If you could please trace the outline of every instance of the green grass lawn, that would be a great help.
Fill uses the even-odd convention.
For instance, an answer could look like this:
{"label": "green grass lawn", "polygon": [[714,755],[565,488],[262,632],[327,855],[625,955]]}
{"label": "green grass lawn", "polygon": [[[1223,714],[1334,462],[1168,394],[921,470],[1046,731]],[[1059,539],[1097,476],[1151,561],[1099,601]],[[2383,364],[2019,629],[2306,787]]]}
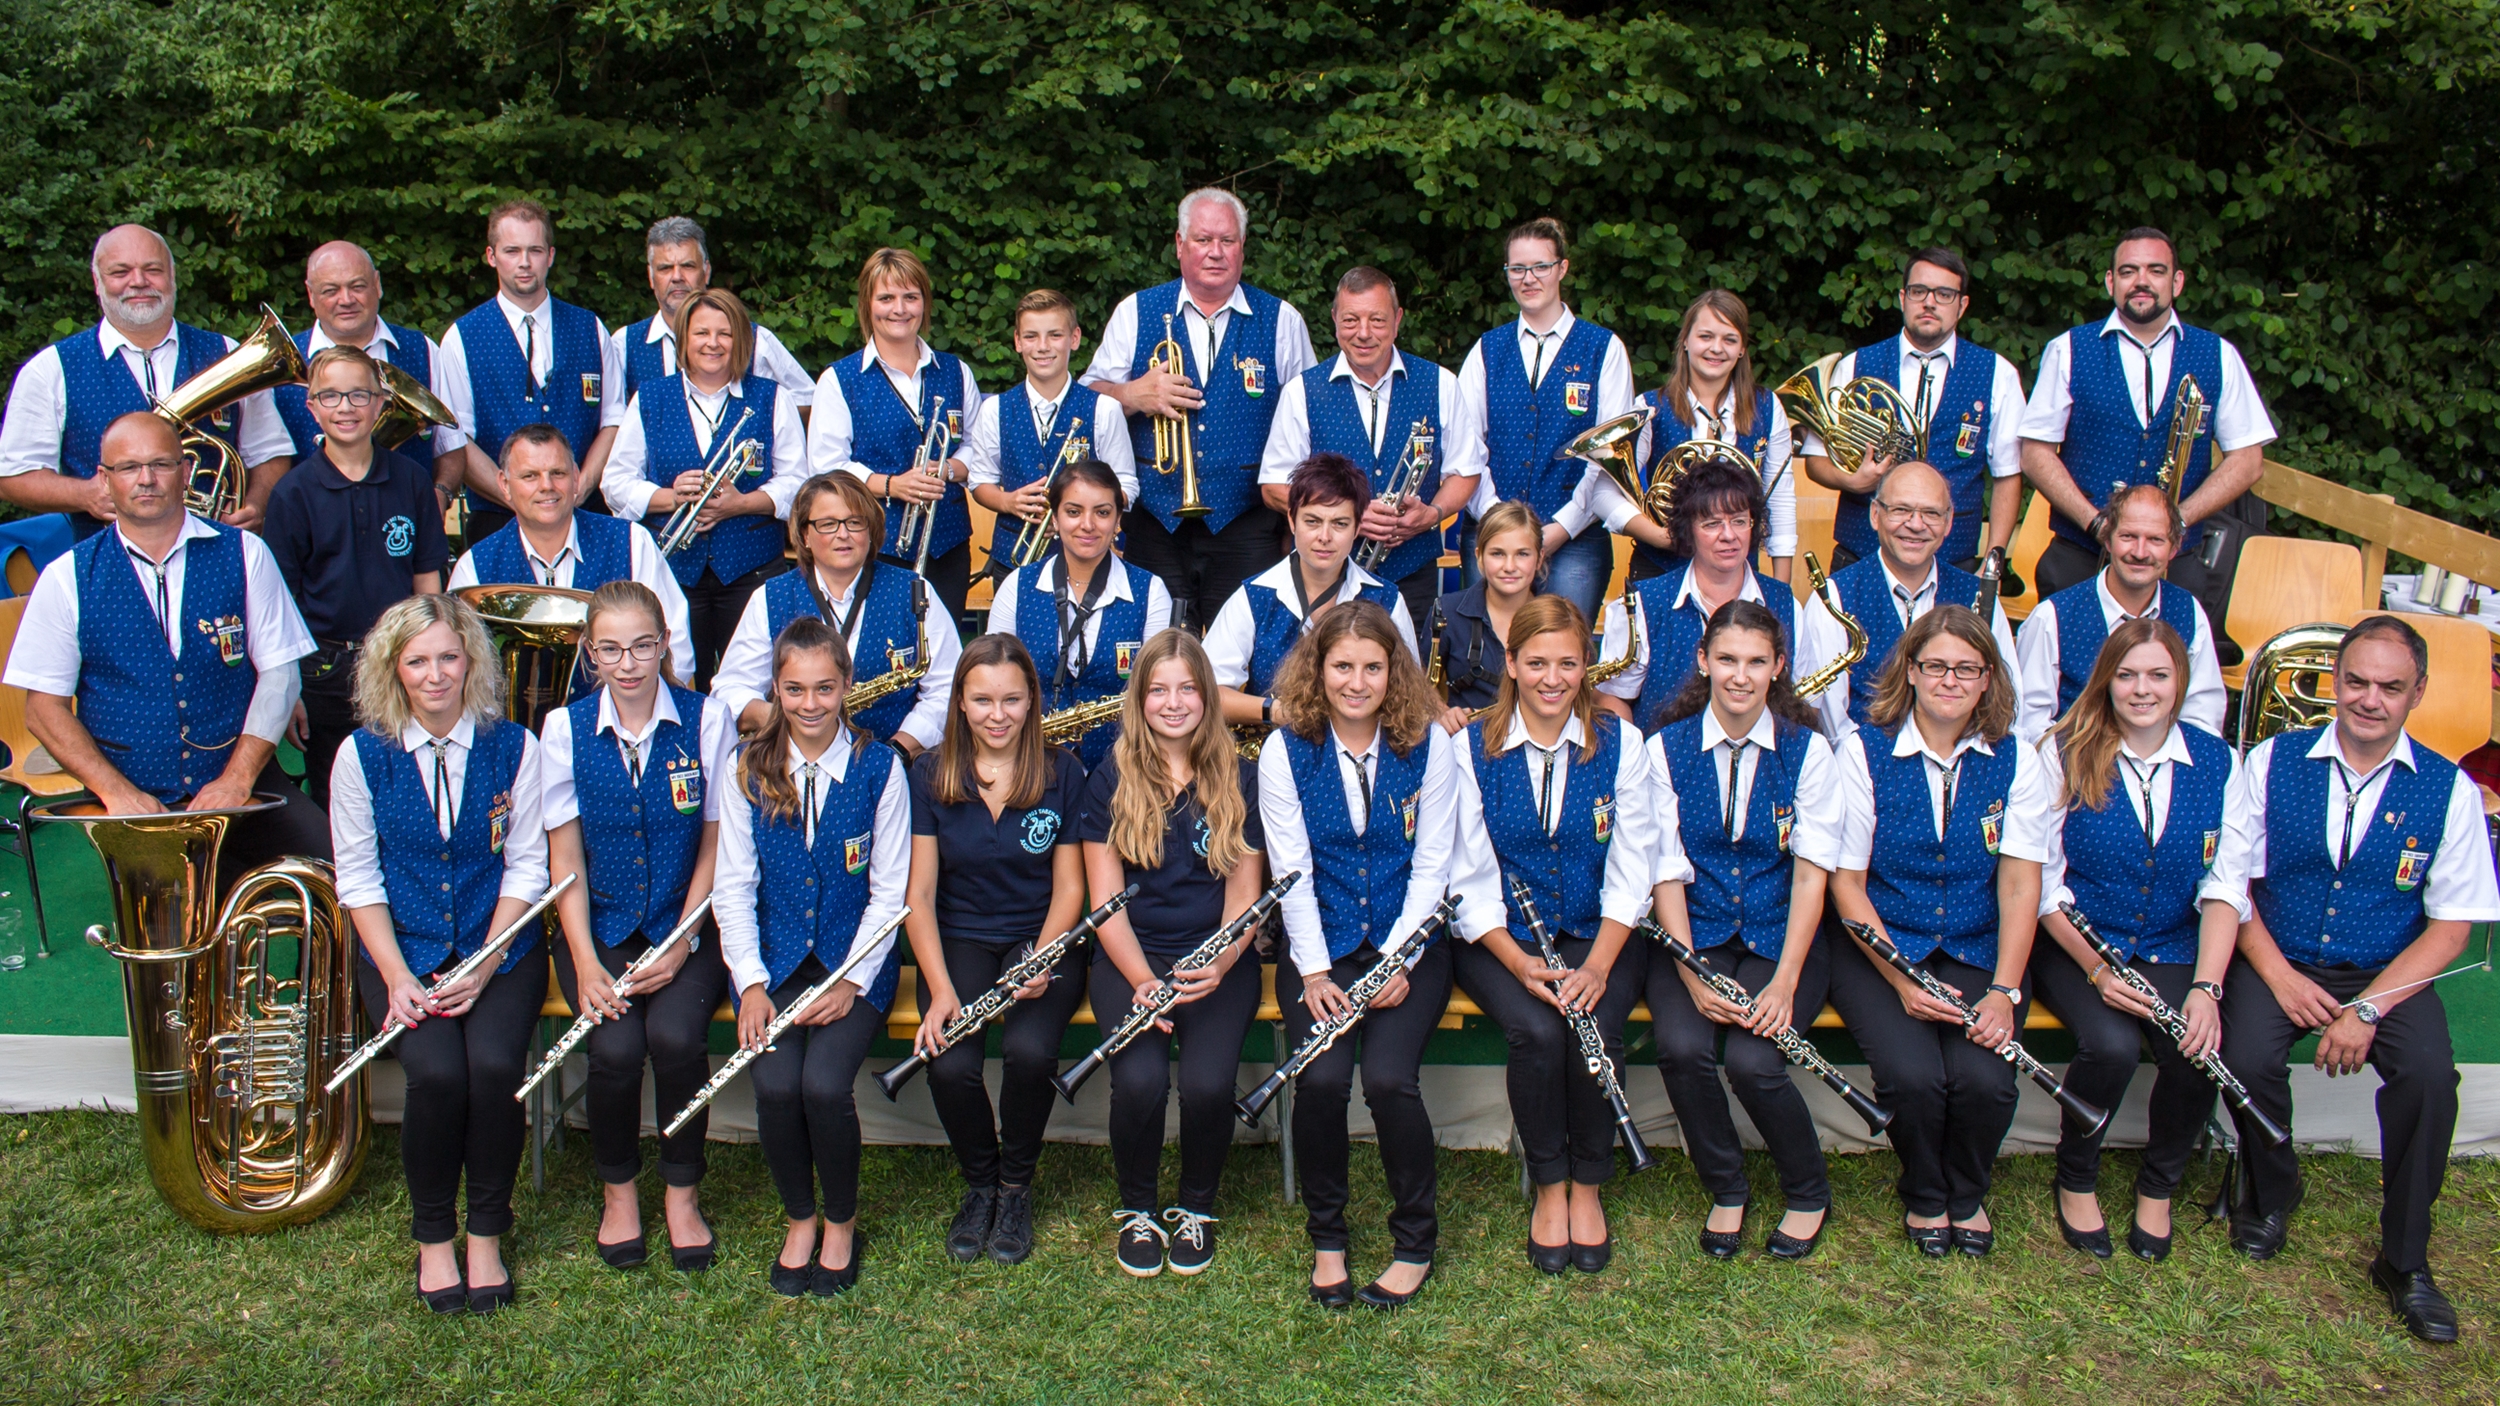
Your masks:
{"label": "green grass lawn", "polygon": [[[780,1239],[777,1205],[755,1147],[716,1146],[706,1193],[725,1259],[710,1275],[684,1278],[656,1262],[626,1274],[606,1269],[590,1249],[597,1205],[583,1138],[569,1138],[542,1197],[523,1189],[510,1254],[521,1278],[520,1304],[494,1319],[434,1318],[414,1300],[395,1129],[378,1129],[360,1188],[321,1223],[267,1237],[214,1239],[174,1219],[147,1181],[130,1118],[76,1113],[0,1119],[0,1400],[15,1402],[655,1401],[733,1406],[793,1401],[1248,1402],[1321,1401],[1995,1401],[2492,1400],[2500,1369],[2491,1328],[2500,1303],[2500,1165],[2458,1162],[2439,1210],[2438,1271],[2465,1319],[2461,1345],[2433,1350],[2407,1339],[2361,1276],[2375,1238],[2376,1162],[2321,1156],[2286,1255],[2263,1267],[2239,1260],[2219,1227],[2186,1233],[2168,1265],[2089,1261],[2060,1245],[2048,1212],[2050,1158],[2000,1162],[1997,1254],[1987,1262],[1924,1262],[1894,1230],[1888,1155],[1836,1158],[1837,1224],[1809,1263],[1706,1262],[1692,1244],[1705,1201],[1679,1153],[1611,1194],[1618,1254],[1606,1275],[1547,1279],[1526,1266],[1514,1164],[1494,1153],[1443,1154],[1440,1276],[1406,1313],[1327,1315],[1305,1301],[1301,1214],[1280,1204],[1273,1149],[1237,1149],[1226,1182],[1218,1264],[1199,1280],[1127,1281],[1109,1258],[1109,1155],[1099,1148],[1049,1147],[1038,1189],[1039,1247],[1024,1266],[954,1265],[939,1244],[958,1189],[943,1149],[869,1149],[862,1217],[870,1237],[861,1289],[839,1302],[775,1298],[761,1272]],[[1379,1169],[1357,1145],[1355,1272],[1377,1272],[1387,1253]],[[2105,1186],[2126,1186],[2134,1158],[2114,1153]],[[1757,1205],[1777,1198],[1767,1164],[1756,1165]]]}

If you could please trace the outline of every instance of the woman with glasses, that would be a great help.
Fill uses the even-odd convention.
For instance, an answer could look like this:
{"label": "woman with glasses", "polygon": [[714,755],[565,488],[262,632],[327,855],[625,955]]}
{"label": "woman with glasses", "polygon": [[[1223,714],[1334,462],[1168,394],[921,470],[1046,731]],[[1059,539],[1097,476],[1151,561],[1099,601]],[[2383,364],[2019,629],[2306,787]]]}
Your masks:
{"label": "woman with glasses", "polygon": [[859,479],[848,474],[820,473],[800,486],[793,497],[789,527],[798,558],[797,569],[774,577],[748,599],[713,682],[712,695],[732,710],[742,733],[753,733],[771,714],[768,695],[773,643],[794,618],[821,617],[842,637],[861,685],[873,683],[893,671],[926,667],[918,678],[866,706],[849,724],[873,739],[892,742],[913,757],[942,739],[952,679],[962,645],[951,617],[912,571],[876,560],[874,548],[884,530],[885,508]]}
{"label": "woman with glasses", "polygon": [[1809,829],[1837,826],[1839,834],[1812,837],[1838,855],[1830,893],[1840,917],[1869,926],[1953,991],[1978,1017],[1966,1032],[1958,1012],[1849,937],[1834,941],[1831,997],[1873,1068],[1876,1101],[1896,1116],[1888,1131],[1901,1165],[1898,1187],[1907,1239],[1923,1254],[1985,1256],[1993,1246],[1993,1226],[1985,1205],[1994,1158],[2014,1116],[2018,1093],[2015,1070],[1999,1052],[2020,1030],[2053,801],[2044,769],[2032,748],[2007,743],[2013,716],[2013,692],[1987,626],[1965,605],[1940,605],[1908,627],[1883,674],[1868,721],[1837,748],[1839,803],[1802,814]]}
{"label": "woman with glasses", "polygon": [[[1675,498],[1668,531],[1682,562],[1666,573],[1632,584],[1626,595],[1636,602],[1641,631],[1621,645],[1631,651],[1632,664],[1598,687],[1604,707],[1652,734],[1695,671],[1696,653],[1708,620],[1729,601],[1744,600],[1765,607],[1779,623],[1785,639],[1795,639],[1795,598],[1787,584],[1759,573],[1752,564],[1764,538],[1766,520],[1761,482],[1749,466],[1733,458],[1712,458],[1692,467]],[[1615,658],[1623,612],[1613,612],[1607,622],[1606,657]]]}
{"label": "woman with glasses", "polygon": [[[548,714],[540,752],[551,877],[583,876],[557,903],[564,942],[555,951],[557,977],[572,1008],[601,1017],[588,1038],[588,1129],[605,1204],[593,1247],[611,1268],[633,1268],[648,1258],[638,1191],[644,1064],[656,1075],[655,1107],[663,1117],[688,1103],[709,1076],[708,1029],[729,981],[718,945],[700,928],[637,973],[628,994],[619,995],[616,977],[702,905],[712,891],[719,806],[716,788],[728,774],[737,731],[726,706],[682,685],[669,670],[665,627],[658,598],[636,582],[611,582],[592,594],[582,648],[600,683],[596,691]],[[696,1202],[704,1170],[708,1109],[661,1143],[659,1162],[672,1264],[681,1271],[707,1270],[715,1257],[715,1239]]]}
{"label": "woman with glasses", "polygon": [[1505,673],[1504,639],[1517,612],[1532,597],[1543,575],[1542,543],[1546,526],[1527,502],[1513,500],[1497,504],[1485,514],[1476,537],[1476,580],[1463,590],[1438,598],[1430,615],[1424,650],[1427,677],[1447,700],[1440,722],[1452,736],[1465,729],[1473,712],[1493,704]]}

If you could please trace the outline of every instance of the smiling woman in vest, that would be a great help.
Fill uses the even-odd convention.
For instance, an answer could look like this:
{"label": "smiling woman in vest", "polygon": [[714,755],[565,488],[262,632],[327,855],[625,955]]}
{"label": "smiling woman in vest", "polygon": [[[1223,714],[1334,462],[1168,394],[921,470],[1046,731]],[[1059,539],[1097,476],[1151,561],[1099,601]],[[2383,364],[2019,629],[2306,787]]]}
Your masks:
{"label": "smiling woman in vest", "polygon": [[[1518,611],[1510,628],[1504,684],[1491,713],[1461,738],[1457,844],[1452,888],[1461,895],[1460,934],[1468,942],[1454,952],[1455,982],[1503,1028],[1509,1049],[1507,1081],[1512,1114],[1535,1193],[1528,1258],[1543,1273],[1600,1272],[1611,1259],[1611,1242],[1599,1190],[1613,1175],[1616,1132],[1607,1101],[1557,1003],[1594,1013],[1610,1059],[1620,1065],[1622,1025],[1639,997],[1643,974],[1640,948],[1626,948],[1632,928],[1653,902],[1654,866],[1669,841],[1656,824],[1648,765],[1636,738],[1612,715],[1601,715],[1584,678],[1589,664],[1589,626],[1575,605],[1558,596],[1538,596]],[[1565,966],[1545,967],[1509,886],[1513,878],[1525,884]],[[1682,879],[1676,854],[1664,878]]]}
{"label": "smiling woman in vest", "polygon": [[1543,577],[1542,539],[1545,526],[1528,503],[1512,499],[1487,511],[1476,534],[1478,579],[1462,591],[1436,599],[1424,648],[1428,675],[1436,662],[1448,704],[1440,721],[1452,735],[1465,729],[1471,713],[1495,702],[1505,671],[1504,641],[1516,613],[1534,594]]}
{"label": "smiling woman in vest", "polygon": [[1666,931],[1684,934],[1703,961],[1753,994],[1750,1020],[1660,949],[1647,955],[1647,988],[1660,1069],[1696,1172],[1714,1201],[1699,1238],[1705,1254],[1727,1260],[1739,1254],[1749,1192],[1743,1152],[1720,1079],[1721,1066],[1778,1167],[1786,1214],[1766,1240],[1769,1254],[1792,1261],[1810,1255],[1822,1233],[1831,1192],[1814,1120],[1772,1036],[1813,1019],[1823,1006],[1829,979],[1829,949],[1816,941],[1835,835],[1796,823],[1800,813],[1828,810],[1835,786],[1831,749],[1813,727],[1814,715],[1789,687],[1785,639],[1775,618],[1761,607],[1741,600],[1719,607],[1701,639],[1699,669],[1647,745],[1663,823],[1672,823],[1692,876],[1658,907]]}
{"label": "smiling woman in vest", "polygon": [[[708,1078],[708,1029],[729,980],[718,943],[697,932],[637,974],[629,995],[620,997],[614,979],[702,903],[712,890],[719,802],[716,788],[728,774],[736,730],[724,707],[681,684],[667,669],[659,601],[635,582],[615,582],[593,593],[582,647],[602,687],[547,716],[540,753],[552,877],[585,875],[557,904],[565,942],[556,952],[557,975],[569,1005],[603,1016],[588,1038],[588,1112],[595,1167],[606,1199],[595,1247],[608,1265],[629,1269],[647,1258],[637,1189],[644,1063],[649,1060],[657,1075],[655,1107],[663,1115],[686,1104]],[[672,1261],[681,1270],[709,1268],[716,1243],[697,1205],[708,1110],[662,1144],[660,1159]]]}
{"label": "smiling woman in vest", "polygon": [[1832,998],[1874,1070],[1876,1101],[1896,1115],[1888,1131],[1902,1167],[1898,1183],[1908,1240],[1928,1256],[1989,1254],[1994,1230],[1984,1204],[1994,1159],[2013,1118],[2018,1093],[2014,1068],[1998,1053],[2020,1028],[2053,800],[2034,751],[2007,743],[2014,700],[1988,629],[1967,606],[1936,607],[1908,627],[1882,678],[1867,724],[1839,746],[1838,804],[1803,813],[1808,827],[1838,826],[1832,898],[1841,917],[1869,925],[1958,994],[1979,1018],[1966,1033],[1957,1012],[1849,939],[1834,941]]}
{"label": "smiling woman in vest", "polygon": [[862,1246],[856,1223],[861,1134],[853,1092],[859,1069],[897,990],[899,966],[891,934],[878,936],[904,903],[910,864],[910,805],[903,764],[892,749],[875,745],[844,719],[851,669],[841,637],[822,620],[794,619],[774,644],[772,710],[740,756],[735,780],[722,794],[715,914],[737,1003],[741,1047],[756,1050],[775,1014],[846,961],[854,943],[874,938],[884,948],[815,1002],[750,1066],[759,1140],[789,1224],[769,1282],[783,1296],[836,1296],[857,1284]]}
{"label": "smiling woman in vest", "polygon": [[794,392],[755,370],[758,333],[742,301],[726,289],[705,289],[689,296],[675,314],[674,341],[686,350],[680,371],[654,379],[635,395],[616,437],[601,485],[610,508],[625,520],[640,519],[656,537],[678,507],[701,499],[705,473],[725,433],[758,446],[753,466],[722,485],[696,518],[697,534],[665,560],[686,593],[697,689],[706,688],[748,599],[765,580],[785,569],[783,517],[807,473],[805,429]]}
{"label": "smiling woman in vest", "polygon": [[[2044,772],[2060,810],[2048,830],[2040,912],[2050,943],[2036,949],[2030,967],[2037,996],[2074,1035],[2079,1049],[2065,1076],[2073,1093],[2100,1108],[2117,1109],[2136,1070],[2141,1044],[2151,1043],[2159,1063],[2128,1248],[2141,1258],[2158,1262],[2171,1250],[2171,1202],[2217,1096],[2213,1083],[2189,1059],[2215,1051],[2221,1039],[2220,992],[2238,938],[2235,914],[2220,904],[2200,915],[2197,894],[2216,850],[2239,760],[2221,738],[2180,722],[2189,654],[2175,631],[2159,620],[2134,619],[2112,631],[2081,697],[2039,746]],[[2102,1136],[2084,1134],[2068,1122],[2058,1146],[2057,1220],[2066,1243],[2099,1259],[2114,1253],[2096,1193]],[[2071,901],[2190,1024],[2185,1047],[2174,1045],[2149,1019],[2149,1005],[2086,944],[2057,906]]]}
{"label": "smiling woman in vest", "polygon": [[[543,1003],[548,969],[535,923],[522,928],[499,965],[436,991],[429,984],[519,918],[549,884],[537,744],[527,729],[502,720],[501,675],[481,619],[456,597],[412,596],[386,610],[367,637],[357,665],[361,729],[342,745],[332,774],[332,814],[339,898],[361,941],[356,983],[372,1025],[410,1025],[394,1049],[408,1081],[400,1142],[419,1256],[415,1290],[435,1312],[489,1312],[512,1301],[515,1279],[501,1258],[498,1239],[512,1227],[511,1197],[524,1141],[524,1112],[514,1095],[523,1077],[529,1037]],[[452,1252],[464,1172],[467,1194],[466,1266]]]}
{"label": "smiling woman in vest", "polygon": [[[1697,646],[1709,618],[1726,603],[1740,599],[1768,608],[1787,639],[1795,639],[1795,595],[1785,583],[1755,571],[1754,561],[1765,540],[1766,512],[1761,483],[1749,467],[1731,458],[1713,458],[1691,468],[1674,499],[1670,527],[1680,565],[1627,587],[1627,602],[1635,600],[1642,629],[1629,643],[1634,663],[1598,688],[1608,710],[1637,723],[1643,733],[1654,732],[1693,674]],[[1609,654],[1620,634],[1621,611],[1607,619]]]}
{"label": "smiling woman in vest", "polygon": [[[1095,459],[1068,464],[1050,488],[1047,502],[1058,551],[1001,579],[987,621],[992,634],[1011,634],[1022,642],[1042,680],[1037,709],[1046,713],[1119,696],[1127,688],[1138,649],[1171,623],[1172,603],[1162,579],[1127,561],[1115,549],[1127,500],[1113,467]],[[1075,746],[1087,767],[1099,764],[1117,735],[1116,726],[1107,722],[1088,731]]]}
{"label": "smiling woman in vest", "polygon": [[[1428,919],[1445,894],[1455,830],[1456,766],[1451,738],[1433,725],[1434,700],[1385,609],[1360,600],[1323,616],[1289,655],[1277,682],[1279,729],[1259,760],[1259,798],[1270,863],[1280,872],[1305,871],[1312,881],[1289,892],[1281,903],[1288,949],[1278,964],[1277,998],[1295,1043],[1308,1039],[1314,1024],[1346,1013],[1349,988]],[[1324,1307],[1398,1307],[1411,1300],[1431,1274],[1437,1236],[1435,1138],[1419,1085],[1421,1055],[1446,1006],[1451,983],[1450,944],[1437,940],[1421,950],[1400,949],[1407,968],[1370,1006],[1361,1022],[1300,1074],[1292,1107],[1294,1145],[1315,1256],[1309,1292]],[[1359,1042],[1365,1092],[1391,1197],[1392,1264],[1374,1281],[1355,1292],[1347,1264],[1348,1136],[1346,1119]]]}

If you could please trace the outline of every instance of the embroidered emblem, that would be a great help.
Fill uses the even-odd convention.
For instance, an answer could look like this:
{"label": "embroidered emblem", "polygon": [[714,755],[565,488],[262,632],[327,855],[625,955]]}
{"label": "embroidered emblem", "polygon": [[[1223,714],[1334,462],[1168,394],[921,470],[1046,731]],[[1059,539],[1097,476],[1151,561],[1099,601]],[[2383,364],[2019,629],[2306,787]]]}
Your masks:
{"label": "embroidered emblem", "polygon": [[1050,849],[1062,826],[1062,818],[1056,810],[1036,809],[1026,813],[1022,822],[1021,845],[1027,853],[1037,855],[1045,853]]}
{"label": "embroidered emblem", "polygon": [[1609,794],[1597,798],[1593,810],[1593,825],[1594,839],[1603,844],[1610,839],[1614,818],[1614,800]]}
{"label": "embroidered emblem", "polygon": [[1206,818],[1202,815],[1196,821],[1193,845],[1194,852],[1201,858],[1205,858],[1209,852],[1211,834]]}
{"label": "embroidered emblem", "polygon": [[672,806],[681,814],[692,815],[700,809],[703,799],[701,766],[690,761],[684,766],[671,765],[668,776]]}
{"label": "embroidered emblem", "polygon": [[2003,815],[1993,812],[1982,817],[1980,822],[1983,845],[1987,852],[1993,856],[1998,854],[2003,828]]}
{"label": "embroidered emblem", "polygon": [[496,795],[490,804],[487,817],[490,851],[499,854],[503,851],[504,843],[509,826],[512,803],[509,791]]}
{"label": "embroidered emblem", "polygon": [[413,547],[414,527],[412,519],[405,515],[395,515],[384,523],[383,538],[386,554],[394,558],[404,558],[411,555]]}
{"label": "embroidered emblem", "polygon": [[1131,677],[1135,657],[1143,643],[1139,641],[1123,641],[1115,643],[1115,666],[1117,675],[1125,681]]}
{"label": "embroidered emblem", "polygon": [[2201,846],[2201,862],[2204,867],[2210,869],[2214,862],[2217,853],[2219,829],[2203,831]]}
{"label": "embroidered emblem", "polygon": [[1241,373],[1243,390],[1246,395],[1253,397],[1263,396],[1266,388],[1265,367],[1258,358],[1236,358],[1236,363]]}
{"label": "embroidered emblem", "polygon": [[213,641],[223,663],[230,667],[242,663],[245,658],[245,626],[241,616],[229,615],[213,619],[202,619],[195,622],[200,633]]}
{"label": "embroidered emblem", "polygon": [[1956,454],[1965,458],[1975,454],[1980,444],[1981,425],[1966,417],[1961,423],[1957,432],[1955,446]]}
{"label": "embroidered emblem", "polygon": [[1060,457],[1063,462],[1080,461],[1092,457],[1089,438],[1082,432],[1072,430],[1066,440]]}
{"label": "embroidered emblem", "polygon": [[1793,807],[1783,807],[1775,804],[1774,813],[1777,829],[1777,842],[1779,851],[1783,854],[1790,853],[1794,818]]}
{"label": "embroidered emblem", "polygon": [[601,376],[596,373],[586,373],[581,376],[582,399],[585,404],[598,404],[601,399]]}
{"label": "embroidered emblem", "polygon": [[2399,891],[2410,891],[2418,885],[2427,869],[2431,858],[2430,853],[2408,848],[2401,854],[2395,875],[2396,887]]}
{"label": "embroidered emblem", "polygon": [[867,867],[869,849],[873,831],[844,840],[844,861],[846,872],[857,875]]}
{"label": "embroidered emblem", "polygon": [[960,439],[962,432],[962,418],[960,408],[949,408],[946,413],[947,429],[947,434],[950,439]]}
{"label": "embroidered emblem", "polygon": [[1591,383],[1572,381],[1566,383],[1563,390],[1564,405],[1567,412],[1573,415],[1581,415],[1589,412]]}
{"label": "embroidered emblem", "polygon": [[1410,844],[1416,839],[1420,793],[1420,787],[1416,792],[1409,795],[1401,804],[1404,838]]}

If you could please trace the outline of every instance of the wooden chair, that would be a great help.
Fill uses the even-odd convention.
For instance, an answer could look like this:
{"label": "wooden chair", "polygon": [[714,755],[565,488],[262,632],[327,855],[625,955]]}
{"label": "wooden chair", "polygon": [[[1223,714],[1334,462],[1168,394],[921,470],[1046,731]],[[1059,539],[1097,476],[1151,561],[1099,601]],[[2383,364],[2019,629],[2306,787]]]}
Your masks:
{"label": "wooden chair", "polygon": [[2430,646],[2430,680],[2423,702],[2410,718],[2407,729],[2416,740],[2452,759],[2459,759],[2491,740],[2493,715],[2493,636],[2480,621],[2425,613],[2368,611],[2362,615],[2392,614],[2421,633]]}
{"label": "wooden chair", "polygon": [[2034,492],[2010,545],[2009,556],[2012,569],[2022,578],[2023,592],[2001,594],[2000,603],[2011,623],[2023,620],[2040,601],[2036,571],[2038,561],[2053,539],[2050,505],[2045,495]]}
{"label": "wooden chair", "polygon": [[[2224,624],[2225,633],[2249,655],[2280,631],[2308,622],[2353,620],[2370,604],[2363,596],[2363,563],[2360,551],[2349,544],[2278,536],[2257,536],[2245,540]],[[2221,670],[2225,686],[2236,693],[2243,688],[2246,660]]]}
{"label": "wooden chair", "polygon": [[[7,747],[8,761],[0,770],[0,780],[22,791],[13,816],[0,815],[0,829],[8,832],[25,869],[36,929],[38,955],[50,956],[30,815],[33,808],[40,803],[83,793],[84,787],[73,777],[57,769],[42,772],[30,771],[29,763],[42,753],[26,722],[26,690],[0,685],[0,745]],[[0,659],[5,659],[11,650],[27,603],[22,596],[0,601]]]}
{"label": "wooden chair", "polygon": [[[1800,552],[1811,551],[1827,570],[1832,569],[1836,519],[1839,503],[1838,491],[1816,483],[1792,465],[1795,488],[1796,525]],[[1792,585],[1801,601],[1808,592],[1808,581],[1801,559],[1793,573]]]}

